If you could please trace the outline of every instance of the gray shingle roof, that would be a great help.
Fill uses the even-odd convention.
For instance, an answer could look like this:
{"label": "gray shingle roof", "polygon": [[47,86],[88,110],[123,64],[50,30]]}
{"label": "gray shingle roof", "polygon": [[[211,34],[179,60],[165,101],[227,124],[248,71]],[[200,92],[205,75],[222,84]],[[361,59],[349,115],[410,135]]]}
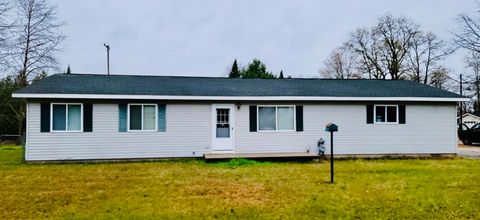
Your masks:
{"label": "gray shingle roof", "polygon": [[123,95],[157,95],[190,96],[305,96],[340,97],[422,97],[445,98],[463,98],[460,95],[447,91],[410,81],[399,80],[395,81],[387,80],[347,80],[325,79],[237,79],[206,77],[147,76],[119,75],[68,74],[57,74],[46,78],[16,92],[16,94],[100,94]]}

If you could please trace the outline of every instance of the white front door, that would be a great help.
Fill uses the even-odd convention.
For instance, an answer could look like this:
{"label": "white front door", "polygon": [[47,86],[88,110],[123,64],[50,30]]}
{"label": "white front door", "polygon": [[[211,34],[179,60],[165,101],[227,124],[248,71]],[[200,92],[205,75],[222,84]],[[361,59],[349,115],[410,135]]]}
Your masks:
{"label": "white front door", "polygon": [[212,150],[215,152],[234,152],[234,119],[235,121],[234,114],[234,104],[212,104]]}

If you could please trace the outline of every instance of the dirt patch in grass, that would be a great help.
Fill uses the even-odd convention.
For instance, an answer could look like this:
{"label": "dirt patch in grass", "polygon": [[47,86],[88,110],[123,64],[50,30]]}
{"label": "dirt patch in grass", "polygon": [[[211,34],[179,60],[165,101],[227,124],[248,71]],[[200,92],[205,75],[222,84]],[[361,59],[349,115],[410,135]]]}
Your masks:
{"label": "dirt patch in grass", "polygon": [[262,184],[248,183],[234,182],[225,180],[217,179],[202,179],[198,180],[192,181],[191,185],[187,188],[186,193],[195,197],[201,197],[213,199],[224,200],[238,204],[262,205],[268,202],[268,198],[264,195],[268,192]]}

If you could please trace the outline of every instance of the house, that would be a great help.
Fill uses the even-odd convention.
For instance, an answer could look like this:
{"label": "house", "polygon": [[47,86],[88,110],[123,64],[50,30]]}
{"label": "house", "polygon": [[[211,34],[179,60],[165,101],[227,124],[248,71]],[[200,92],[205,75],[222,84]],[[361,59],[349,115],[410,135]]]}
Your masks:
{"label": "house", "polygon": [[[466,125],[469,128],[473,127],[476,124],[480,123],[480,112],[477,111],[469,113],[470,112],[468,112],[462,115],[461,119],[461,123]],[[460,117],[458,117],[458,123],[460,123]]]}
{"label": "house", "polygon": [[13,97],[27,99],[26,136],[25,157],[27,161],[110,159],[129,159],[187,157],[202,157],[206,155],[237,156],[247,156],[254,153],[266,155],[299,154],[318,154],[317,141],[323,137],[329,145],[329,135],[324,130],[326,123],[333,122],[339,126],[339,131],[335,135],[335,153],[343,155],[457,154],[456,115],[456,102],[469,100],[453,93],[410,81],[310,79],[239,79],[199,77],[65,74],[56,74],[48,77],[14,93]]}

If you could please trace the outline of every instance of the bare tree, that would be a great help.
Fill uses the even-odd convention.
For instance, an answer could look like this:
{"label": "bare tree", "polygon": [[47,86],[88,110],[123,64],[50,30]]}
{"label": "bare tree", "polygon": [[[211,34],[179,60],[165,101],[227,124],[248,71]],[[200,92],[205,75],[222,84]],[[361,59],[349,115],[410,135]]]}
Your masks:
{"label": "bare tree", "polygon": [[381,39],[384,44],[382,52],[382,59],[391,79],[399,79],[406,69],[403,64],[403,63],[406,58],[412,43],[412,39],[419,34],[419,25],[404,16],[396,17],[389,15],[379,18],[379,22],[374,31],[381,35]]}
{"label": "bare tree", "polygon": [[480,52],[471,52],[471,54],[470,55],[466,57],[466,64],[470,71],[466,73],[465,80],[465,89],[468,93],[464,95],[466,95],[474,98],[474,106],[475,110],[480,110],[479,102],[480,94]]}
{"label": "bare tree", "polygon": [[410,19],[403,16],[395,17],[387,15],[380,18],[375,26],[370,28],[361,28],[356,30],[351,36],[350,42],[355,51],[361,59],[359,63],[361,69],[369,74],[369,78],[384,79],[390,78],[394,80],[402,78],[407,71],[406,61],[411,47],[413,38],[420,33],[418,25]]}
{"label": "bare tree", "polygon": [[[447,56],[455,51],[448,47],[447,43],[443,40],[437,37],[434,33],[430,32],[424,34],[420,32],[412,38],[410,47],[408,64],[410,72],[410,78],[415,81],[425,84],[431,84],[433,73],[436,73],[435,77],[441,76],[438,74],[444,72],[448,72],[437,62],[443,60]],[[437,82],[438,84],[438,78],[436,78]]]}
{"label": "bare tree", "polygon": [[[457,21],[461,27],[455,31],[454,36],[455,36],[454,41],[457,45],[463,48],[467,49],[471,51],[480,52],[480,17],[477,15],[473,16],[463,13],[458,16]],[[480,13],[480,2],[477,1],[476,4],[478,10],[476,11]]]}
{"label": "bare tree", "polygon": [[12,26],[11,22],[7,19],[10,8],[9,2],[6,0],[0,0],[0,68],[1,66],[0,71],[6,70],[3,68],[8,65],[7,64],[7,60],[9,45],[9,32]]}
{"label": "bare tree", "polygon": [[357,72],[356,65],[357,59],[357,55],[353,52],[350,44],[346,43],[340,47],[333,50],[328,58],[324,63],[324,68],[320,72],[321,76],[325,78],[347,79],[354,78],[360,78],[360,76]]}
{"label": "bare tree", "polygon": [[40,73],[51,69],[58,70],[58,62],[56,55],[61,49],[60,45],[65,38],[60,29],[65,24],[56,18],[56,7],[45,0],[15,0],[15,8],[17,19],[14,30],[16,38],[14,45],[13,61],[17,67],[17,79],[21,86],[25,86]]}
{"label": "bare tree", "polygon": [[354,52],[357,53],[359,58],[358,63],[358,68],[360,72],[368,73],[370,79],[374,78],[377,79],[386,79],[387,74],[383,68],[381,62],[380,63],[381,49],[382,49],[379,43],[378,36],[376,35],[366,28],[360,28],[351,34],[351,40],[347,43],[351,45]]}
{"label": "bare tree", "polygon": [[[53,69],[58,70],[58,62],[56,55],[61,49],[60,45],[65,38],[60,29],[65,24],[56,18],[56,7],[45,0],[15,0],[14,9],[17,20],[15,22],[12,33],[15,37],[12,46],[12,52],[11,57],[15,74],[15,80],[20,88],[27,86],[31,81],[46,76],[45,71]],[[22,134],[24,127],[26,102],[24,100],[16,105],[11,107],[15,114],[18,124],[18,134]]]}
{"label": "bare tree", "polygon": [[449,78],[450,80],[449,74],[449,70],[443,67],[439,67],[431,72],[430,77],[430,81],[429,79],[428,85],[430,85],[437,88],[444,89],[448,89],[449,87]]}

